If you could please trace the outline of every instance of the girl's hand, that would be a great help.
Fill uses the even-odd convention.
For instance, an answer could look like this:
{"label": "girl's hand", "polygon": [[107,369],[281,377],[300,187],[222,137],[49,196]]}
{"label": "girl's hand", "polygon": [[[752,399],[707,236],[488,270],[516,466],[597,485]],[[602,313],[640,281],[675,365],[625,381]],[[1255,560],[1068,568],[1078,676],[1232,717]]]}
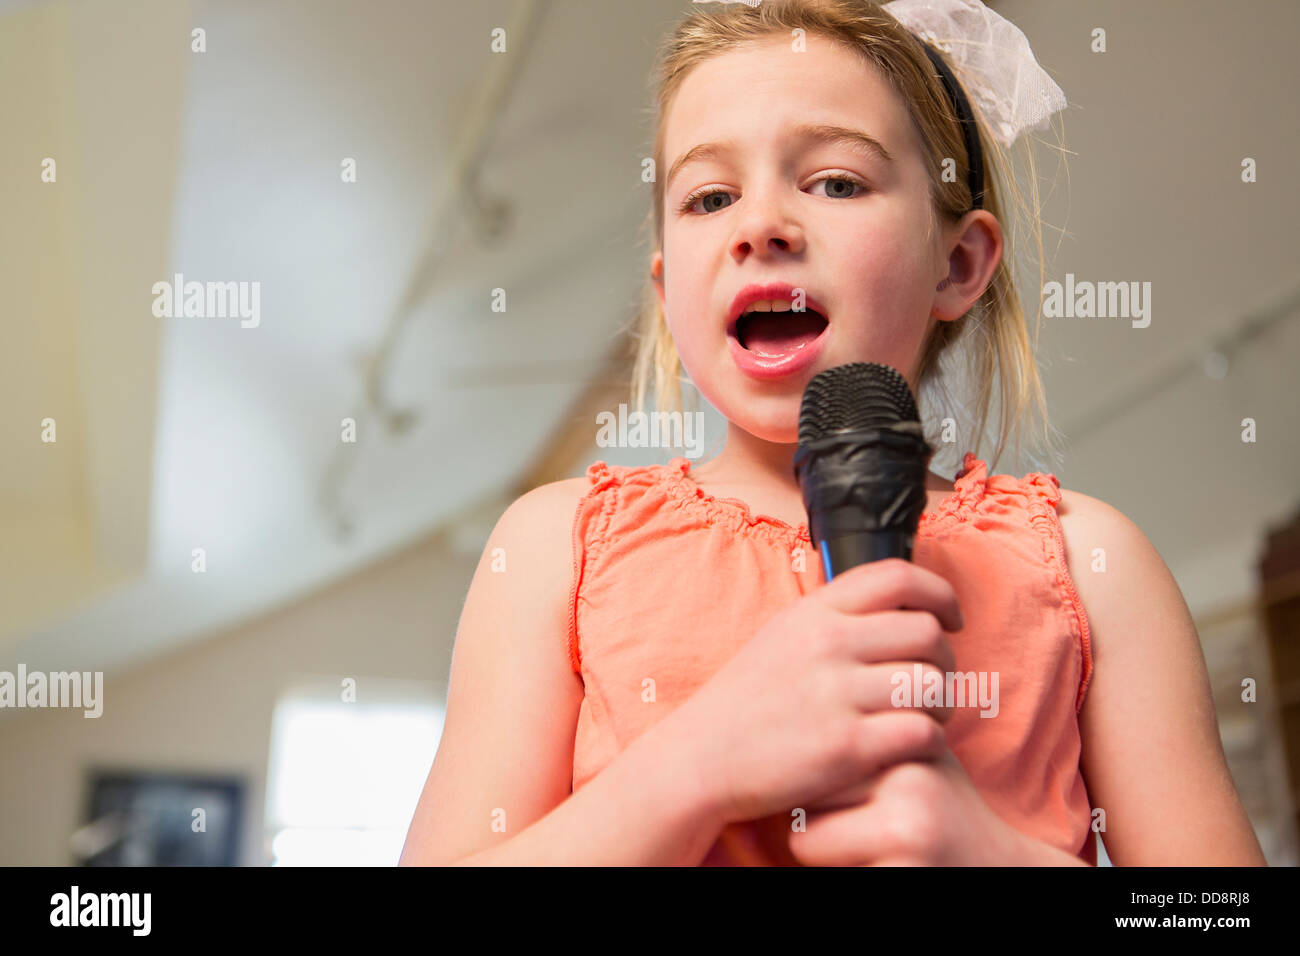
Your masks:
{"label": "girl's hand", "polygon": [[943,632],[963,626],[952,585],[934,572],[896,558],[853,567],[773,617],[714,676],[661,722],[685,760],[684,771],[706,789],[706,800],[721,823],[756,819],[827,798],[900,762],[935,759],[945,746],[941,722],[951,716],[951,708],[893,707],[894,675],[920,665],[927,676],[952,670],[953,652]]}
{"label": "girl's hand", "polygon": [[789,849],[796,860],[808,866],[897,865],[981,866],[1082,865],[1078,858],[1028,837],[1001,819],[979,794],[961,764],[946,745],[936,761],[899,763],[870,778],[864,785],[808,807],[805,832],[789,832]]}

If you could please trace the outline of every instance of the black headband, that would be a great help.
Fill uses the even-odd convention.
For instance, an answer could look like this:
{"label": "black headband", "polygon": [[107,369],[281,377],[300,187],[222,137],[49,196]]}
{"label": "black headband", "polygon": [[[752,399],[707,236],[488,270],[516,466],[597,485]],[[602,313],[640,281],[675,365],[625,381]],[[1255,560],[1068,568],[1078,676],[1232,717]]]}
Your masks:
{"label": "black headband", "polygon": [[939,54],[922,40],[922,45],[938,72],[950,100],[954,106],[961,126],[968,159],[969,171],[968,180],[974,209],[982,208],[984,175],[982,153],[980,146],[977,126],[966,97],[958,81]]}

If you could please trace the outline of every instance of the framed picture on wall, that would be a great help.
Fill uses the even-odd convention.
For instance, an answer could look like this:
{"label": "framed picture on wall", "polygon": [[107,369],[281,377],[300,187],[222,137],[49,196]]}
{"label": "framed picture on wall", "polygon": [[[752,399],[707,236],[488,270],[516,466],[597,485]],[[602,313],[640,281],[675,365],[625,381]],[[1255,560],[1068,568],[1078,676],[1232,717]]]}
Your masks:
{"label": "framed picture on wall", "polygon": [[237,866],[239,836],[246,783],[242,779],[156,772],[93,769],[90,773],[84,825],[73,836],[73,852],[82,866]]}

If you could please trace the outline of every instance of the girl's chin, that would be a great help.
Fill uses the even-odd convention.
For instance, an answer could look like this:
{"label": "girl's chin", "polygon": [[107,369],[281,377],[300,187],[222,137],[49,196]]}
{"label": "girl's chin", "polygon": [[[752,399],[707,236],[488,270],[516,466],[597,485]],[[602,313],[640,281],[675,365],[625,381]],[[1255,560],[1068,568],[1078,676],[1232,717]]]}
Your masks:
{"label": "girl's chin", "polygon": [[764,431],[757,433],[751,431],[750,434],[762,441],[773,444],[786,445],[796,445],[798,442],[798,436],[797,429],[793,429],[786,432],[774,432]]}
{"label": "girl's chin", "polygon": [[798,422],[802,400],[802,389],[784,395],[766,394],[755,394],[755,382],[741,381],[724,383],[720,389],[717,382],[695,385],[702,395],[728,422],[760,440],[780,444],[796,444],[798,439]]}
{"label": "girl's chin", "polygon": [[730,414],[720,409],[729,422],[759,440],[777,444],[795,444],[798,440],[798,408],[795,408],[793,414],[786,413],[770,416],[756,416],[750,411],[732,408]]}

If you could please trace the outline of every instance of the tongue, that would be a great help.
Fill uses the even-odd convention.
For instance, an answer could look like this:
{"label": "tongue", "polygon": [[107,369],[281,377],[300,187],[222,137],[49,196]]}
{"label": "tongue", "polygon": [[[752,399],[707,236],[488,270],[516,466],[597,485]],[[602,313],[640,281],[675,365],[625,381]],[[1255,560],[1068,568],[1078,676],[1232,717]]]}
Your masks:
{"label": "tongue", "polygon": [[825,320],[815,313],[787,311],[783,312],[755,313],[746,319],[741,343],[746,349],[767,357],[778,357],[789,354],[803,348],[818,337],[826,326]]}

